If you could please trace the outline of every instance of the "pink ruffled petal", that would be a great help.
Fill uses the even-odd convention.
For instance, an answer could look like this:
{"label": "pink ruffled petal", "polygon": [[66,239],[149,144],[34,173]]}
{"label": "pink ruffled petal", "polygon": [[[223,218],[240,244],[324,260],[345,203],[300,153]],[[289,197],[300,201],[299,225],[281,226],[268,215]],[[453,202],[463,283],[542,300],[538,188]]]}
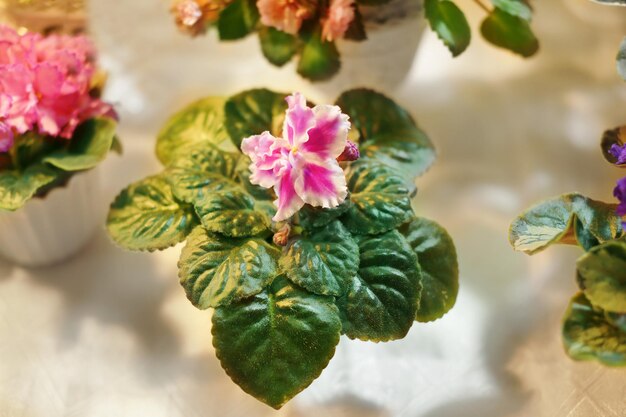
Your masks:
{"label": "pink ruffled petal", "polygon": [[287,169],[274,188],[276,194],[278,198],[274,202],[278,209],[277,212],[273,218],[274,221],[282,221],[291,217],[303,207],[305,203],[296,192],[294,188],[293,173],[293,169]]}
{"label": "pink ruffled petal", "polygon": [[13,131],[9,125],[0,121],[0,152],[7,152],[11,147],[13,143],[14,137]]}
{"label": "pink ruffled petal", "polygon": [[286,145],[288,145],[283,139],[274,137],[267,131],[259,135],[255,135],[244,139],[241,145],[242,152],[250,157],[252,162],[250,166],[251,175],[250,180],[252,183],[267,188],[275,186],[283,170],[286,159],[285,156],[289,151]]}
{"label": "pink ruffled petal", "polygon": [[301,145],[300,149],[305,152],[316,154],[318,158],[325,159],[335,159],[342,153],[346,146],[347,142],[348,131],[351,125],[348,116],[342,113],[338,106],[324,105],[318,105],[313,108],[313,112],[315,117],[315,126],[308,131],[308,140]]}
{"label": "pink ruffled petal", "polygon": [[34,82],[34,87],[36,91],[40,96],[51,97],[55,97],[60,94],[63,83],[63,74],[58,67],[50,63],[44,63],[38,65],[35,69],[34,73],[35,77]]}
{"label": "pink ruffled petal", "polygon": [[0,93],[0,118],[6,118],[12,105],[12,97],[9,95],[4,93]]}
{"label": "pink ruffled petal", "polygon": [[305,97],[299,93],[295,93],[285,98],[288,104],[288,108],[283,128],[283,138],[287,140],[292,147],[298,147],[308,140],[308,131],[315,126],[315,115],[312,109],[307,106]]}
{"label": "pink ruffled petal", "polygon": [[317,160],[308,160],[301,158],[298,164],[298,173],[294,183],[294,187],[297,193],[304,202],[313,206],[328,208],[336,207],[344,201],[347,195],[347,186],[344,172],[335,159],[331,159],[323,161]]}

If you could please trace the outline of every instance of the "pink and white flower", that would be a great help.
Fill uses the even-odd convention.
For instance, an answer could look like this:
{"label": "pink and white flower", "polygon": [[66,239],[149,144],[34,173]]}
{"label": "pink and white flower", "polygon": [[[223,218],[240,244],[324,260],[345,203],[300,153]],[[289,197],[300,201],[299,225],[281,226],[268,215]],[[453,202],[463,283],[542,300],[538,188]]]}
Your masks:
{"label": "pink and white flower", "polygon": [[273,27],[279,30],[293,35],[297,34],[304,20],[311,18],[314,14],[317,6],[316,2],[308,0],[258,0],[257,5],[262,25]]}
{"label": "pink and white flower", "polygon": [[243,139],[241,147],[242,151],[252,159],[250,181],[265,188],[274,188],[278,200],[274,202],[278,209],[273,221],[283,221],[292,216],[306,204],[327,208],[336,207],[344,201],[347,195],[347,188],[345,175],[337,160],[347,146],[347,136],[350,125],[348,116],[342,113],[338,106],[326,105],[318,105],[313,108],[309,108],[304,97],[297,92],[285,99],[289,105],[283,127],[282,138],[276,138],[268,131]]}
{"label": "pink and white flower", "polygon": [[330,3],[327,16],[322,21],[322,39],[331,42],[344,36],[355,16],[354,4],[354,0],[330,0]]}

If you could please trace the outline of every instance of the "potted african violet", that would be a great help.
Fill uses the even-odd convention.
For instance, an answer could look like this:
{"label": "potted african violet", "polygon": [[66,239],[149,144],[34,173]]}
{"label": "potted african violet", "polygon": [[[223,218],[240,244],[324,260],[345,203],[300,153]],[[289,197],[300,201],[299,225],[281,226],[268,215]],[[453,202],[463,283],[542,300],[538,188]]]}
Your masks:
{"label": "potted african violet", "polygon": [[94,203],[98,194],[98,177],[93,170],[107,155],[111,149],[120,149],[115,139],[116,115],[112,107],[99,98],[103,77],[97,73],[95,52],[88,38],[80,36],[53,35],[46,37],[31,32],[19,33],[7,26],[0,26],[0,44],[4,45],[0,57],[0,255],[20,264],[34,266],[52,263],[68,257],[82,247],[96,229],[100,221]]}
{"label": "potted african violet", "polygon": [[[262,53],[272,65],[283,66],[297,56],[296,70],[302,76],[313,81],[327,80],[335,75],[343,65],[343,77],[354,84],[380,82],[401,81],[409,71],[421,37],[424,15],[432,28],[454,56],[461,54],[469,45],[472,31],[462,10],[451,0],[298,0],[289,2],[278,0],[174,0],[172,9],[177,25],[185,32],[193,36],[203,34],[211,27],[216,27],[220,40],[230,41],[243,38],[253,32],[258,34]],[[481,34],[489,42],[525,57],[533,56],[539,45],[531,29],[532,10],[527,0],[492,0],[490,5],[476,0],[477,6],[484,10],[486,16],[480,27]]]}
{"label": "potted african violet", "polygon": [[158,136],[156,152],[164,170],[126,187],[112,203],[106,225],[113,240],[124,248],[146,251],[161,250],[186,240],[178,262],[180,282],[192,304],[200,309],[213,309],[212,324],[213,346],[224,370],[245,392],[278,409],[317,378],[332,358],[341,335],[367,341],[382,342],[404,338],[414,321],[427,322],[442,317],[455,303],[458,287],[458,270],[454,244],[445,230],[433,221],[414,215],[410,200],[416,189],[414,179],[432,164],[435,154],[430,141],[407,112],[388,98],[371,90],[360,89],[344,92],[334,105],[310,106],[301,94],[285,95],[258,88],[238,94],[228,99],[206,98],[190,105],[169,120]]}

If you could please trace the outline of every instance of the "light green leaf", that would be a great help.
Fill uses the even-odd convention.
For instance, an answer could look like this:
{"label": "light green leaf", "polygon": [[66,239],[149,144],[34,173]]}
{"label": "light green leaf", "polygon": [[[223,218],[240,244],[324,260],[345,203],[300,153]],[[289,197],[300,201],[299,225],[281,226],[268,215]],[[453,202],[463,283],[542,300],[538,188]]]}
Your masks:
{"label": "light green leaf", "polygon": [[[600,243],[617,238],[622,233],[621,220],[615,212],[616,206],[593,200],[576,193],[571,193],[560,196],[535,205],[515,219],[511,225],[509,232],[509,240],[514,249],[530,254],[536,253],[553,244],[559,243],[576,244],[581,241],[588,242],[591,235]],[[583,228],[585,232],[584,239],[577,239],[575,228],[576,221],[581,221],[578,230],[579,235]]]}
{"label": "light green leaf", "polygon": [[418,261],[421,268],[422,280],[422,291],[418,309],[416,315],[416,320],[422,322],[432,321],[441,317],[449,311],[455,304],[459,287],[459,272],[455,246],[451,237],[442,227],[433,221],[422,218],[416,218],[409,223],[403,226],[400,230],[417,256]]}
{"label": "light green leaf", "polygon": [[464,13],[452,1],[446,0],[426,0],[424,5],[426,17],[432,29],[448,48],[454,57],[458,56],[469,46],[471,39],[471,31]]}
{"label": "light green leaf", "polygon": [[195,102],[170,117],[157,136],[156,149],[156,155],[162,164],[168,166],[180,158],[187,158],[192,149],[204,143],[208,143],[218,146],[228,143],[228,137],[224,127],[224,98],[210,97]]}
{"label": "light green leaf", "polygon": [[240,39],[246,36],[254,30],[259,19],[259,13],[254,0],[234,0],[221,12],[217,24],[219,36],[220,40],[233,40]]}
{"label": "light green leaf", "polygon": [[261,209],[256,208],[254,199],[246,193],[242,191],[232,190],[224,190],[204,194],[202,198],[194,202],[196,212],[200,218],[203,225],[208,231],[214,232],[233,237],[240,237],[255,236],[268,231],[271,222],[267,213]]}
{"label": "light green leaf", "polygon": [[607,320],[603,311],[593,307],[584,294],[579,293],[572,299],[564,318],[563,327],[563,339],[565,348],[569,356],[576,360],[596,360],[607,366],[626,366],[626,333],[618,327],[612,324]]}
{"label": "light green leaf", "polygon": [[526,58],[535,54],[539,49],[539,43],[532,30],[527,20],[510,14],[496,7],[481,24],[481,33],[486,40],[496,46],[509,50]]}
{"label": "light green leaf", "polygon": [[67,148],[55,151],[43,159],[43,162],[50,164],[65,171],[79,171],[93,168],[105,159],[112,147],[115,134],[116,124],[114,120],[107,118],[96,118],[85,121],[78,126]]}
{"label": "light green leaf", "polygon": [[53,167],[43,164],[33,164],[22,171],[14,170],[0,171],[0,210],[14,211],[22,207],[35,195],[43,188],[54,182],[63,175],[62,171]]}
{"label": "light green leaf", "polygon": [[182,250],[179,262],[179,272],[180,282],[193,305],[200,309],[225,305],[255,295],[262,291],[277,274],[277,268],[275,259],[278,255],[278,250],[272,247],[263,240],[256,238],[235,239],[211,233],[200,226],[194,229],[187,240],[186,246]]}
{"label": "light green leaf", "polygon": [[146,178],[130,185],[119,194],[111,205],[107,221],[107,228],[110,236],[118,245],[131,250],[160,250],[174,245],[185,239],[197,222],[191,206],[182,204],[174,198],[170,187],[165,178],[165,173]]}
{"label": "light green leaf", "polygon": [[339,295],[343,294],[350,279],[356,274],[359,263],[359,248],[350,234],[339,221],[334,221],[325,227],[298,237],[290,241],[279,262],[281,269],[291,281],[313,293],[325,295]]}
{"label": "light green leaf", "polygon": [[593,305],[607,311],[619,313],[626,313],[626,243],[619,241],[611,241],[595,247],[579,259],[577,263],[577,272],[579,283],[585,295]]}
{"label": "light green leaf", "polygon": [[360,262],[358,274],[352,279],[347,294],[337,299],[343,326],[343,333],[353,339],[376,341],[386,341],[400,339],[406,335],[415,319],[421,291],[421,275],[417,257],[405,238],[398,231],[391,231],[382,235],[359,237]]}
{"label": "light green leaf", "polygon": [[401,177],[381,163],[363,158],[350,165],[346,172],[346,178],[350,195],[351,204],[347,211],[342,217],[343,222],[352,234],[378,234],[396,228],[410,219],[413,214],[407,190]]}
{"label": "light green leaf", "polygon": [[291,60],[297,51],[297,38],[292,35],[274,28],[264,26],[259,31],[259,38],[263,54],[270,63],[277,66],[282,66]]}
{"label": "light green leaf", "polygon": [[339,71],[340,67],[340,59],[338,50],[334,42],[329,42],[322,39],[320,28],[314,31],[303,34],[304,44],[300,56],[297,68],[298,74],[307,79],[313,81],[321,81],[329,79]]}
{"label": "light green leaf", "polygon": [[527,4],[525,0],[491,0],[492,4],[496,7],[509,14],[520,18],[528,21],[532,21],[532,11],[531,7]]}
{"label": "light green leaf", "polygon": [[253,89],[238,94],[228,99],[225,105],[225,126],[230,137],[235,146],[239,148],[243,139],[250,136],[260,134],[267,130],[277,136],[282,136],[282,126],[287,105],[285,101],[286,94],[280,93],[276,93],[266,89]]}
{"label": "light green leaf", "polygon": [[332,297],[311,294],[292,285],[285,279],[277,279],[268,290],[232,305],[217,308],[212,319],[213,344],[222,366],[231,379],[246,392],[274,408],[278,409],[317,378],[333,356],[340,337],[341,323]]}

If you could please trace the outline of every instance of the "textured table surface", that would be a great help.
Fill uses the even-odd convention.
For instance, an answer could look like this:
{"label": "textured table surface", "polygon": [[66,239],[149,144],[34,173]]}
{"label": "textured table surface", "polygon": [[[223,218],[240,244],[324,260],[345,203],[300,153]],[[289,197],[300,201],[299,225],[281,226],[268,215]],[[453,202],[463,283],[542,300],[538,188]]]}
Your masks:
{"label": "textured table surface", "polygon": [[[462,58],[453,61],[432,34],[426,34],[408,81],[390,94],[412,111],[440,150],[437,165],[418,182],[417,211],[444,224],[454,237],[460,257],[461,289],[456,308],[444,318],[428,325],[415,325],[406,339],[384,345],[342,341],[336,357],[317,382],[280,411],[274,411],[241,392],[220,369],[210,342],[210,314],[196,310],[186,299],[175,274],[179,247],[160,253],[128,253],[113,246],[102,230],[77,258],[47,269],[25,270],[0,262],[0,417],[253,416],[534,417],[621,417],[626,415],[626,372],[568,360],[561,348],[560,319],[574,290],[574,261],[579,253],[575,248],[560,247],[532,258],[512,251],[507,242],[507,226],[516,213],[537,199],[576,190],[597,198],[610,199],[612,185],[619,173],[603,162],[597,143],[602,129],[626,122],[626,86],[616,77],[612,59],[626,27],[626,10],[602,7],[583,0],[537,1],[535,26],[542,41],[541,55],[527,62],[487,46],[475,33],[474,44]],[[212,94],[230,94],[254,85],[301,90],[314,98],[327,97],[328,90],[298,81],[286,71],[272,70],[259,56],[255,39],[232,45],[218,45],[212,37],[192,41],[177,34],[168,18],[166,1],[134,0],[121,6],[107,0],[91,1],[92,26],[110,76],[109,98],[118,103],[123,117],[120,130],[126,149],[123,157],[111,157],[102,168],[108,201],[127,183],[160,169],[152,153],[153,139],[165,116],[192,98]],[[478,8],[471,19],[475,28],[480,17]],[[461,2],[469,10],[476,9],[470,1]]]}

